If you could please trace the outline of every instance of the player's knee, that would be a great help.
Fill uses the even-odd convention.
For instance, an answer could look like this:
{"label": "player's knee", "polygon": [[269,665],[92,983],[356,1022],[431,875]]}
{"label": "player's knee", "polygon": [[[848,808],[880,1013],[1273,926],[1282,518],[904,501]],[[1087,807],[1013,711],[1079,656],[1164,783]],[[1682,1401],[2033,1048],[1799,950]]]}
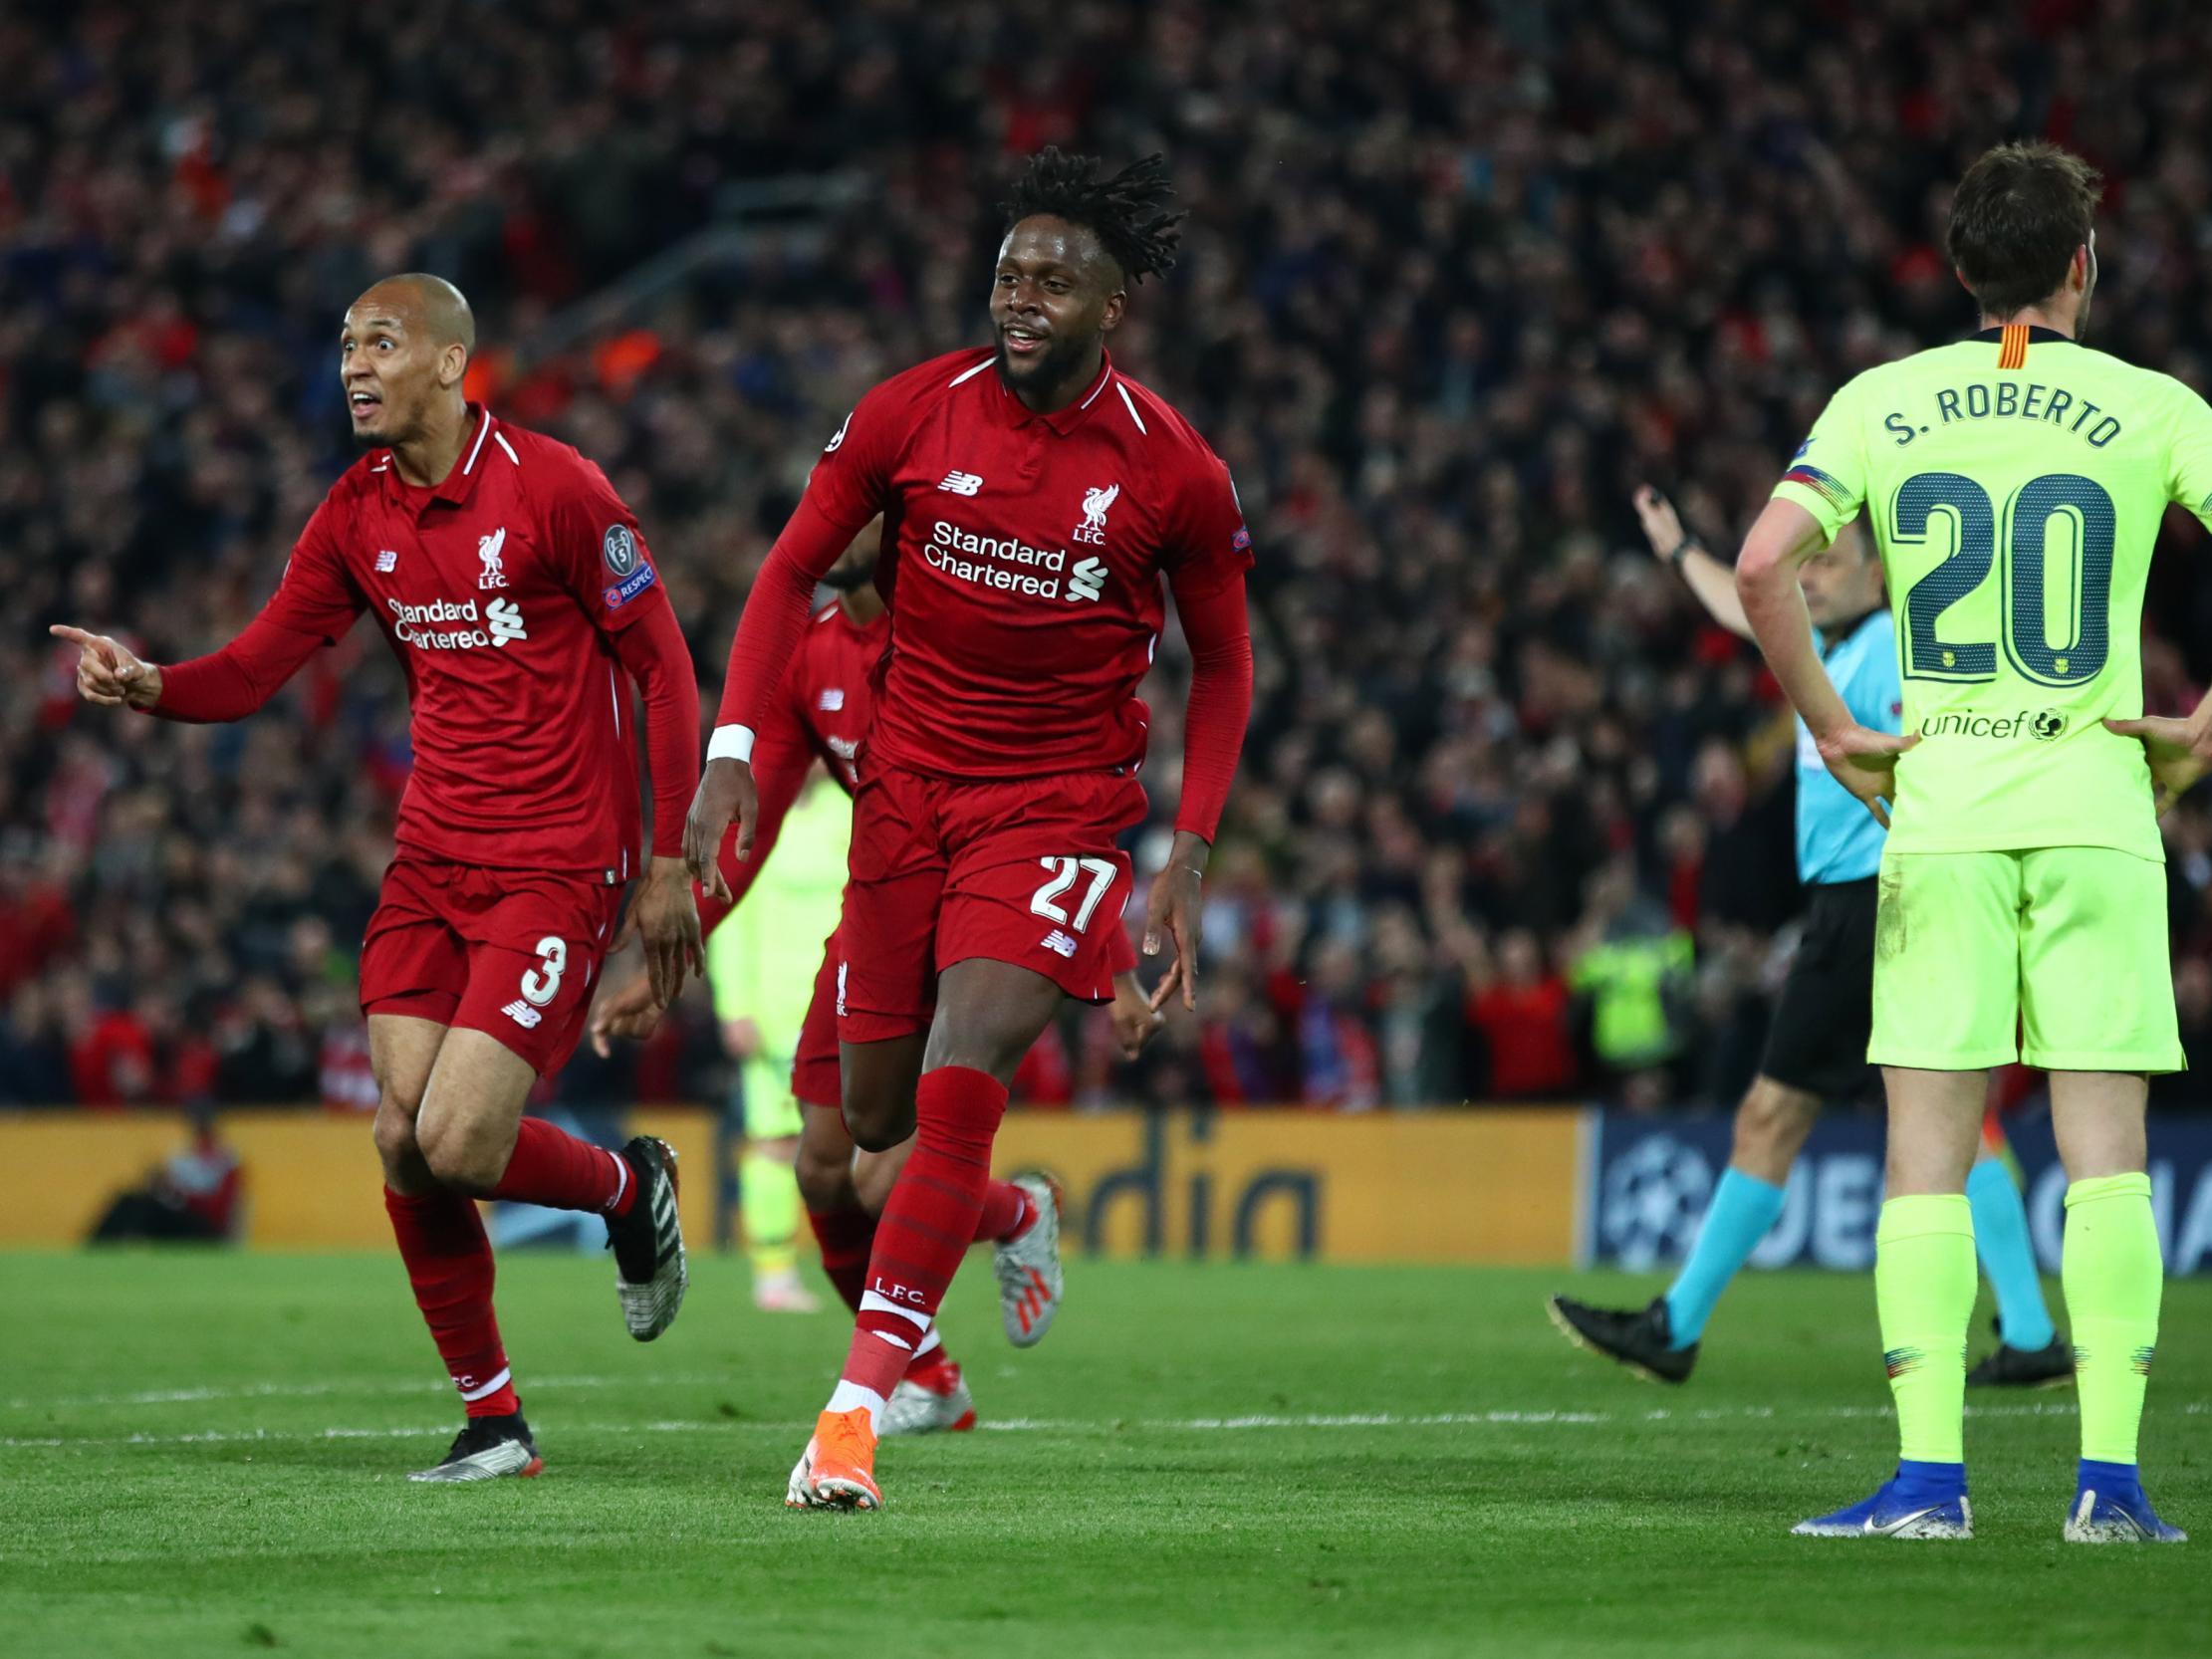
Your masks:
{"label": "player's knee", "polygon": [[847,1110],[847,1126],[855,1143],[860,1150],[871,1153],[885,1152],[903,1141],[913,1130],[911,1108],[892,1105],[870,1105],[857,1115],[850,1105]]}
{"label": "player's knee", "polygon": [[417,1126],[416,1135],[421,1155],[432,1176],[441,1184],[464,1192],[489,1193],[503,1176],[513,1144],[499,1144],[493,1137],[478,1132],[463,1118],[449,1116],[435,1123]]}
{"label": "player's knee", "polygon": [[849,1152],[818,1147],[803,1139],[795,1163],[795,1177],[803,1201],[811,1211],[826,1211],[836,1206],[850,1194],[851,1174],[851,1157]]}
{"label": "player's knee", "polygon": [[419,1156],[414,1111],[387,1093],[380,1097],[373,1121],[372,1136],[379,1158],[388,1172]]}

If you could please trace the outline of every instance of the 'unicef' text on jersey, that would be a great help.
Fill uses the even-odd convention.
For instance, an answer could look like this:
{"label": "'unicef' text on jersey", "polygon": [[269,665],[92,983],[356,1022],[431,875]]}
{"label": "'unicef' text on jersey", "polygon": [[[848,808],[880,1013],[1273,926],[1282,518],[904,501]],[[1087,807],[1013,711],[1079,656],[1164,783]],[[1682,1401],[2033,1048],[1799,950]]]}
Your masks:
{"label": "'unicef' text on jersey", "polygon": [[2081,346],[2051,331],[2012,326],[1865,371],[1836,394],[1775,493],[1811,511],[1831,536],[1864,507],[1885,565],[1902,679],[1905,731],[1923,740],[1899,761],[1891,842],[1901,851],[2005,850],[2094,844],[2162,858],[2146,764],[2139,743],[2105,732],[2100,719],[2142,713],[2139,629],[2151,552],[2166,505],[2177,502],[2212,525],[2212,408],[2179,381]]}

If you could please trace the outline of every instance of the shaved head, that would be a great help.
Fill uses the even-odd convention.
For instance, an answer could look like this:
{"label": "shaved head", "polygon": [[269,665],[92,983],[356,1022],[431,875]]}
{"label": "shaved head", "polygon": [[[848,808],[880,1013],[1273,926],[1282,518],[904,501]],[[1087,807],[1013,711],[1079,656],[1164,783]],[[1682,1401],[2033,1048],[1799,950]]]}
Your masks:
{"label": "shaved head", "polygon": [[466,380],[476,341],[474,318],[465,296],[448,280],[428,273],[404,273],[383,278],[360,296],[346,314],[340,336],[341,371],[356,440],[365,447],[387,446],[410,453],[434,439],[438,450],[467,428]]}
{"label": "shaved head", "polygon": [[351,311],[363,315],[380,308],[436,346],[457,344],[472,355],[477,341],[473,314],[465,295],[449,280],[429,273],[403,273],[380,279],[358,299]]}

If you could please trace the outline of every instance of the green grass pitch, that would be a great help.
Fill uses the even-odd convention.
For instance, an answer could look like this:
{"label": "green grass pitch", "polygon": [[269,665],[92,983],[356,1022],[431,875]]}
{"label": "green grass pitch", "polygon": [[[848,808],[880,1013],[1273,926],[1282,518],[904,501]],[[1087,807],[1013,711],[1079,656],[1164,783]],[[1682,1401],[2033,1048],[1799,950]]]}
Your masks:
{"label": "green grass pitch", "polygon": [[[735,1263],[701,1259],[678,1326],[649,1348],[622,1335],[607,1261],[518,1255],[501,1265],[502,1322],[549,1469],[539,1481],[424,1489],[401,1478],[440,1452],[458,1416],[392,1259],[177,1255],[0,1255],[0,1655],[507,1656],[1041,1655],[1841,1654],[2201,1653],[2212,1596],[2212,1284],[2170,1286],[2147,1439],[2153,1496],[2204,1540],[2178,1549],[2062,1547],[2058,1533],[2076,1446],[2071,1393],[1976,1398],[1969,1436],[1980,1538],[1963,1546],[1792,1540],[1788,1524],[1870,1491],[1894,1456],[1867,1281],[1807,1275],[1747,1277],[1724,1304],[1693,1384],[1661,1392],[1564,1344],[1542,1316],[1541,1296],[1577,1276],[1503,1271],[1074,1264],[1069,1304],[1047,1342],[1026,1354],[1005,1346],[982,1262],[956,1286],[946,1327],[991,1428],[886,1447],[878,1462],[889,1508],[876,1516],[786,1513],[781,1490],[846,1342],[844,1318],[756,1315]],[[1583,1291],[1646,1297],[1649,1283],[1580,1277]]]}

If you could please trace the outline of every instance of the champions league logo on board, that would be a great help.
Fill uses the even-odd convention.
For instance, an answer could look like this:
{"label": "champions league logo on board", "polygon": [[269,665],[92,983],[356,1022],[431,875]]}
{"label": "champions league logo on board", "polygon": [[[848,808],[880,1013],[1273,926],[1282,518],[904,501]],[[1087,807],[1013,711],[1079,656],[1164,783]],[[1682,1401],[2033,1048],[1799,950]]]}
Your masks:
{"label": "champions league logo on board", "polygon": [[1605,1169],[1598,1222],[1603,1250],[1629,1271],[1645,1271],[1662,1262],[1681,1258],[1692,1244],[1715,1182],[1711,1164],[1698,1149],[1662,1132],[1644,1137]]}

